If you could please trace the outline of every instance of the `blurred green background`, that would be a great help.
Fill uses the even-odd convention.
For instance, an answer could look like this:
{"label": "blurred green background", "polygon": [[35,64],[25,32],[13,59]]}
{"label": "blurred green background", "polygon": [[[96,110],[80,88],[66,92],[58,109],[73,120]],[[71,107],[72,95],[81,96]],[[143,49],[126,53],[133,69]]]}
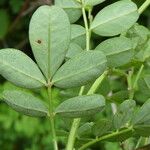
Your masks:
{"label": "blurred green background", "polygon": [[[0,101],[0,150],[52,150],[51,136],[50,131],[50,127],[49,122],[45,119],[41,119],[24,116],[16,112],[11,109],[4,103]],[[51,5],[53,2],[50,0],[0,0],[0,49],[7,48],[7,47],[19,49],[24,52],[33,59],[33,55],[29,44],[28,37],[28,28],[30,19],[33,13],[38,6],[46,4]],[[150,9],[147,9],[142,15],[138,21],[138,23],[148,27],[150,27]],[[16,89],[16,87],[10,83],[6,82],[5,79],[0,76],[0,98],[1,100],[1,94],[3,90],[8,89]],[[53,89],[53,97],[56,106],[59,102],[63,100],[61,96],[62,92],[57,89]],[[56,125],[58,129],[60,128],[64,128],[68,130],[70,126],[70,122],[65,120],[65,121],[57,119]],[[120,150],[118,143],[106,143],[102,146],[107,150]],[[45,101],[47,97],[45,89],[40,90],[42,91],[35,90],[31,92]],[[106,2],[102,4],[95,7],[93,14],[94,15],[102,8],[107,5],[112,3],[116,0],[106,0]],[[59,130],[58,134],[60,135],[59,143],[59,147],[63,149],[65,140],[66,140],[64,131],[60,132]],[[139,6],[145,1],[143,0],[133,0]],[[100,149],[98,145],[93,149],[97,150]],[[82,24],[82,18],[77,22]],[[132,138],[131,140],[131,146],[132,144]]]}

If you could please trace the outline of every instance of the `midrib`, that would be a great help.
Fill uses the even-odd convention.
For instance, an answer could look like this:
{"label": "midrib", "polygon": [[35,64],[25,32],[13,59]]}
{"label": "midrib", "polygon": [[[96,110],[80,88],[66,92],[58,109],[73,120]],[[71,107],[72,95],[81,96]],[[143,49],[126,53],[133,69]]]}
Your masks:
{"label": "midrib", "polygon": [[3,64],[6,66],[7,66],[20,73],[26,76],[39,82],[45,85],[46,84],[42,81],[29,75],[30,74],[25,74],[27,73],[20,71],[22,70],[19,70],[12,66],[7,63],[2,62],[4,63],[0,62]]}
{"label": "midrib", "polygon": [[67,79],[77,75],[85,72],[97,67],[100,65],[105,63],[105,61],[102,62],[94,66],[92,66],[85,70],[72,74],[65,77],[63,77],[57,80],[54,80],[53,83],[59,82],[59,81]]}
{"label": "midrib", "polygon": [[108,22],[119,18],[123,16],[129,15],[131,13],[135,12],[137,10],[132,10],[134,11],[131,11],[127,13],[121,15],[113,18],[111,19],[109,19],[99,24],[98,24],[91,28],[92,29],[97,28],[99,26],[104,24]]}

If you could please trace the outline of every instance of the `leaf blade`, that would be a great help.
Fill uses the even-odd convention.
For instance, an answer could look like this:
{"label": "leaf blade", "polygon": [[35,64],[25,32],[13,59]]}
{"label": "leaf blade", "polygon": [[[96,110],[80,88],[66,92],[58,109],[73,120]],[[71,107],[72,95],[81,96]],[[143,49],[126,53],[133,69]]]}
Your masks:
{"label": "leaf blade", "polygon": [[121,33],[125,31],[131,27],[137,20],[139,15],[138,16],[137,7],[133,2],[129,1],[122,0],[114,3],[102,9],[96,16],[91,25],[91,30],[95,33],[102,36],[113,36]]}
{"label": "leaf blade", "polygon": [[45,104],[40,100],[36,97],[35,98],[32,94],[25,92],[21,91],[17,91],[14,90],[10,91],[4,91],[3,94],[4,101],[11,107],[15,110],[19,112],[29,116],[40,117],[47,116],[48,112],[48,110]]}
{"label": "leaf blade", "polygon": [[104,108],[105,104],[105,100],[103,96],[102,95],[98,95],[95,94],[93,95],[78,96],[67,100],[62,103],[56,108],[55,113],[65,117],[71,117],[75,118],[79,117],[83,117],[95,114],[95,113],[100,111]]}
{"label": "leaf blade", "polygon": [[30,22],[29,31],[29,38],[33,53],[39,66],[43,72],[47,79],[49,79],[52,77],[63,61],[65,57],[69,45],[70,39],[70,25],[69,20],[66,13],[65,14],[64,10],[58,7],[54,6],[42,6],[37,9],[37,10],[33,15]]}
{"label": "leaf blade", "polygon": [[[103,53],[96,51],[85,51],[77,55],[73,58],[69,60],[57,71],[52,80],[52,83],[56,86],[62,88],[68,88],[77,87],[83,85],[84,85],[100,76],[104,71],[106,68],[106,63],[107,61],[105,56]],[[73,67],[73,71],[72,69]]]}
{"label": "leaf blade", "polygon": [[26,55],[20,51],[15,49],[11,49],[7,48],[9,49],[4,49],[0,50],[0,66],[1,64],[0,70],[0,74],[5,78],[16,85],[27,88],[38,88],[43,86],[46,85],[46,82],[42,74],[36,64]]}

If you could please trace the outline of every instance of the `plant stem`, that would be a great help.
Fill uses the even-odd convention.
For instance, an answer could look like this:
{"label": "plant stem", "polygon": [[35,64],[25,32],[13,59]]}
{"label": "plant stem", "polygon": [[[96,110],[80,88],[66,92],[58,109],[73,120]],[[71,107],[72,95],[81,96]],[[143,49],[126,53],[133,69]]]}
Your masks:
{"label": "plant stem", "polygon": [[[81,118],[76,118],[75,120],[74,118],[71,128],[70,133],[68,138],[68,142],[67,145],[66,150],[73,150],[75,140],[77,131],[78,128],[81,120]],[[79,95],[82,95],[84,91],[84,87],[83,85],[80,89]]]}
{"label": "plant stem", "polygon": [[86,49],[87,51],[90,50],[90,34],[88,24],[88,22],[85,9],[84,6],[84,0],[81,0],[82,6],[82,11],[84,23],[86,32]]}
{"label": "plant stem", "polygon": [[150,5],[150,0],[146,0],[141,6],[138,10],[139,14],[142,14],[145,9]]}
{"label": "plant stem", "polygon": [[[81,120],[81,118],[76,118],[75,120],[74,118],[71,128],[70,133],[68,138],[67,147],[66,145],[66,150],[73,150],[75,140],[77,131],[78,128]],[[90,48],[90,33],[88,25],[88,22],[85,9],[84,6],[84,0],[81,0],[82,7],[82,11],[84,23],[86,32],[86,50],[87,52]],[[84,90],[84,86],[82,86],[80,90],[79,95],[82,95]]]}
{"label": "plant stem", "polygon": [[133,94],[132,83],[132,76],[134,71],[133,68],[132,68],[129,72],[127,76],[128,89],[129,93],[129,99],[132,99]]}
{"label": "plant stem", "polygon": [[66,150],[73,150],[74,145],[75,141],[75,139],[77,131],[78,128],[81,120],[80,118],[76,118],[78,119],[74,119],[72,124],[69,136],[67,145]]}
{"label": "plant stem", "polygon": [[[140,77],[144,67],[144,65],[142,64],[138,72],[134,82],[132,86],[132,81],[129,82],[129,89],[130,87],[129,91],[130,89],[130,94],[129,98],[132,99],[134,98],[135,88],[136,90],[137,83]],[[133,80],[131,78],[130,76],[130,80]],[[131,82],[131,83],[130,84],[130,82]]]}
{"label": "plant stem", "polygon": [[131,127],[128,128],[121,131],[117,131],[113,133],[105,135],[101,137],[95,139],[85,144],[78,149],[79,150],[83,150],[96,143],[107,139],[112,138],[116,136],[118,136],[124,133],[127,133],[133,130],[133,128]]}
{"label": "plant stem", "polygon": [[51,87],[49,87],[47,88],[49,103],[49,115],[51,127],[52,135],[53,140],[54,150],[58,150],[57,140],[55,131],[54,118],[53,111],[52,96],[52,92]]}
{"label": "plant stem", "polygon": [[108,70],[106,70],[100,77],[96,79],[96,80],[91,87],[87,94],[87,95],[94,94],[95,93],[102,82],[107,75],[108,74]]}

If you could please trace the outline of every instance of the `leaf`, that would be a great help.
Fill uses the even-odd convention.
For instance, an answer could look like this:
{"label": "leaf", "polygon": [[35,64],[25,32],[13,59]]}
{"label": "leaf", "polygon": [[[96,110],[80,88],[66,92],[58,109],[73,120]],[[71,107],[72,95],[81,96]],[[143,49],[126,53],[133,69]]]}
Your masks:
{"label": "leaf", "polygon": [[53,83],[56,87],[63,88],[69,88],[81,86],[87,84],[91,81],[95,80],[97,78],[103,73],[106,68],[106,59],[104,54],[100,52],[96,51],[85,51],[83,52],[69,60],[63,65],[59,69],[54,76],[52,80],[52,85]]}
{"label": "leaf", "polygon": [[132,44],[131,40],[125,37],[114,37],[116,38],[111,38],[104,41],[98,45],[95,49],[96,50],[104,52],[105,56],[106,55],[108,62],[108,66],[112,68],[113,67],[118,67],[126,64],[131,61],[132,57],[133,59],[134,52],[132,48]]}
{"label": "leaf", "polygon": [[19,112],[29,116],[40,117],[47,116],[48,112],[48,109],[44,103],[45,102],[43,102],[39,99],[35,97],[31,94],[26,92],[21,91],[17,91],[13,90],[11,91],[4,91],[3,94],[4,101],[11,107],[15,110]]}
{"label": "leaf", "polygon": [[130,124],[131,119],[135,108],[136,104],[134,100],[125,100],[118,108],[117,112],[114,116],[113,121],[114,127],[117,129],[124,127],[128,127]]}
{"label": "leaf", "polygon": [[135,132],[139,135],[141,136],[148,137],[150,136],[150,122],[149,124],[135,125],[134,128]]}
{"label": "leaf", "polygon": [[95,33],[102,36],[112,36],[117,35],[125,31],[131,27],[137,20],[139,16],[138,14],[137,7],[134,3],[130,1],[123,0],[114,3],[102,9],[96,16],[93,21],[91,25],[91,30]]}
{"label": "leaf", "polygon": [[86,33],[85,35],[86,31],[85,33],[85,28],[80,25],[74,24],[72,25],[71,26],[71,42],[73,42],[77,44],[83,48],[84,50],[86,45],[86,43],[85,45],[86,41]]}
{"label": "leaf", "polygon": [[85,7],[98,5],[99,4],[105,1],[106,0],[84,0],[84,3]]}
{"label": "leaf", "polygon": [[128,98],[129,92],[128,90],[120,90],[120,91],[113,93],[113,95],[109,97],[109,100],[113,101],[111,102],[116,102],[120,103],[124,101],[123,100]]}
{"label": "leaf", "polygon": [[47,79],[51,78],[62,63],[65,57],[70,41],[70,25],[69,20],[65,12],[61,8],[54,6],[42,6],[37,9],[37,10],[33,15],[31,19],[29,30],[29,37],[32,49],[33,52],[37,62]]}
{"label": "leaf", "polygon": [[73,23],[77,21],[81,16],[82,14],[81,7],[80,3],[79,3],[75,0],[55,0],[55,5],[60,7],[64,9],[68,16],[71,23]]}
{"label": "leaf", "polygon": [[133,125],[141,125],[147,123],[145,122],[149,122],[150,124],[150,99],[148,99],[139,110],[140,111],[136,112],[134,116],[132,121]]}
{"label": "leaf", "polygon": [[16,85],[21,87],[30,88],[38,88],[43,86],[46,85],[45,79],[37,66],[29,57],[20,51],[19,50],[7,48],[8,49],[4,49],[0,50],[0,74],[5,78]]}
{"label": "leaf", "polygon": [[82,52],[84,51],[82,49],[78,44],[74,43],[70,43],[66,56],[67,59],[73,58],[73,57]]}
{"label": "leaf", "polygon": [[105,100],[103,96],[94,94],[95,95],[92,95],[78,96],[67,100],[62,103],[56,108],[55,113],[62,116],[67,117],[74,117],[72,118],[84,117],[88,116],[93,115],[98,112],[102,111],[105,105]]}
{"label": "leaf", "polygon": [[138,85],[139,89],[143,94],[148,96],[149,98],[150,96],[150,75],[148,74],[146,74],[140,78],[138,82]]}
{"label": "leaf", "polygon": [[9,16],[6,10],[2,9],[0,9],[0,18],[1,22],[0,33],[0,39],[3,39],[7,32],[10,20],[9,21]]}
{"label": "leaf", "polygon": [[111,130],[112,126],[112,122],[110,120],[104,119],[102,119],[100,120],[93,125],[92,130],[95,136],[101,136],[105,134]]}
{"label": "leaf", "polygon": [[91,132],[93,130],[91,130],[94,123],[92,122],[87,122],[85,123],[81,126],[79,127],[77,132],[78,136],[83,137],[81,136],[85,136],[88,135],[86,136],[91,135]]}

